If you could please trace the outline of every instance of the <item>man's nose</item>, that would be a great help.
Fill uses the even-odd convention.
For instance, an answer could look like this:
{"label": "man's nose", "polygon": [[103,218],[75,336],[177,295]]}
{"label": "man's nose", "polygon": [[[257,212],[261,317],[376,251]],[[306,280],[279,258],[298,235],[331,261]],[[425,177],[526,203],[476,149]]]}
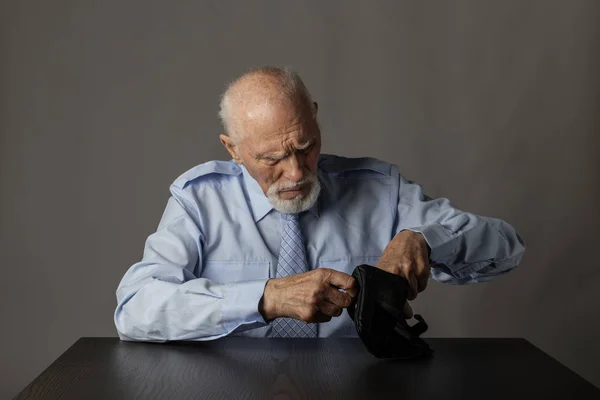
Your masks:
{"label": "man's nose", "polygon": [[303,179],[305,174],[304,171],[304,164],[302,158],[297,156],[296,154],[293,154],[288,157],[288,163],[286,166],[285,175],[287,180],[294,182],[297,182]]}

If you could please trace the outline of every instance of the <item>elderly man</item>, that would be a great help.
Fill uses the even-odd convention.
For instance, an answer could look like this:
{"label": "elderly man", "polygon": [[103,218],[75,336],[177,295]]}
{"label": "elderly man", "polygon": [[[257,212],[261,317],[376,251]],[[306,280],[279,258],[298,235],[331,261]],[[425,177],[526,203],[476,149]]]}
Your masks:
{"label": "elderly man", "polygon": [[[445,198],[433,199],[425,195],[419,185],[406,179],[395,166],[373,158],[349,158],[320,154],[321,134],[317,119],[317,106],[299,76],[291,70],[268,67],[250,71],[231,83],[222,97],[220,114],[226,133],[219,138],[232,157],[232,161],[211,161],[194,167],[176,179],[170,188],[171,196],[156,231],[147,238],[142,260],[127,270],[117,290],[118,305],[114,317],[120,339],[154,341],[216,339],[230,334],[258,337],[307,337],[356,336],[355,328],[344,308],[349,307],[357,293],[356,283],[351,274],[356,265],[369,264],[406,278],[410,286],[408,301],[426,288],[429,279],[454,284],[485,282],[518,266],[525,249],[523,240],[508,223],[498,219],[474,215],[457,209]],[[404,315],[409,319],[413,313],[407,302]]]}

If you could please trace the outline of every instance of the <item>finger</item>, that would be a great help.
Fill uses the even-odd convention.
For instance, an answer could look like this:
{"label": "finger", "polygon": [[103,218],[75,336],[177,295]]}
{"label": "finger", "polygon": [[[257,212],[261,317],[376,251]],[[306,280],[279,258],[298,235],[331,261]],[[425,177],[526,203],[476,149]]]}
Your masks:
{"label": "finger", "polygon": [[326,278],[327,282],[331,285],[338,288],[343,289],[352,297],[356,297],[358,290],[356,280],[352,276],[342,272],[334,270],[329,270],[329,273]]}
{"label": "finger", "polygon": [[421,292],[425,290],[427,286],[429,280],[430,274],[430,270],[428,266],[427,266],[420,269],[416,276],[418,285],[418,292]]}
{"label": "finger", "polygon": [[414,300],[417,296],[418,292],[417,287],[418,289],[418,285],[416,277],[413,272],[409,272],[408,275],[409,290],[407,296],[408,300]]}
{"label": "finger", "polygon": [[323,301],[317,305],[318,310],[323,314],[327,316],[333,317],[337,317],[341,315],[343,310],[341,307],[336,306],[336,305],[326,301]]}
{"label": "finger", "polygon": [[412,318],[413,314],[413,310],[408,301],[406,301],[404,305],[404,307],[403,311],[405,319],[409,319]]}
{"label": "finger", "polygon": [[345,289],[349,296],[353,299],[357,297],[358,293],[358,285],[356,280],[354,277],[350,276],[349,283],[346,289]]}
{"label": "finger", "polygon": [[335,287],[327,286],[323,291],[322,296],[323,300],[340,308],[346,308],[350,306],[352,302],[353,298],[347,293],[342,292]]}
{"label": "finger", "polygon": [[311,321],[308,322],[315,323],[322,323],[329,322],[332,318],[332,316],[324,314],[320,312],[317,312]]}

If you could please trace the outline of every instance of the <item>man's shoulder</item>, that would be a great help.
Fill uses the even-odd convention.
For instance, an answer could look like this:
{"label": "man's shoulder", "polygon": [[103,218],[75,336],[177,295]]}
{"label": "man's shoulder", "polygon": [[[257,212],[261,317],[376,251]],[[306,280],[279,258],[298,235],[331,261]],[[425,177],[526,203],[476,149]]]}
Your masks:
{"label": "man's shoulder", "polygon": [[319,168],[324,172],[330,174],[356,174],[380,176],[383,175],[391,178],[395,173],[396,167],[392,164],[375,158],[369,157],[352,158],[329,154],[321,154],[319,160]]}
{"label": "man's shoulder", "polygon": [[207,181],[205,182],[217,182],[226,178],[242,174],[241,168],[232,160],[228,161],[214,160],[200,164],[190,169],[182,174],[174,181],[172,185],[180,189],[183,189],[191,183]]}

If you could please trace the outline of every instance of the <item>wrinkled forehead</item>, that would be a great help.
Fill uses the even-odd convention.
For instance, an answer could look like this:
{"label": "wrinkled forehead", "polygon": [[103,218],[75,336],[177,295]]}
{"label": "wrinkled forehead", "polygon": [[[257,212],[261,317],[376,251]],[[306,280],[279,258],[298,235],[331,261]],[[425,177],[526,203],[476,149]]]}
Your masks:
{"label": "wrinkled forehead", "polygon": [[243,133],[244,141],[254,148],[265,149],[271,151],[275,151],[278,149],[266,149],[272,147],[283,146],[288,142],[292,142],[296,145],[300,145],[310,140],[314,134],[311,128],[313,121],[312,113],[304,107],[299,107],[293,104],[270,104],[266,103],[255,106],[246,110],[239,122],[239,128]]}

